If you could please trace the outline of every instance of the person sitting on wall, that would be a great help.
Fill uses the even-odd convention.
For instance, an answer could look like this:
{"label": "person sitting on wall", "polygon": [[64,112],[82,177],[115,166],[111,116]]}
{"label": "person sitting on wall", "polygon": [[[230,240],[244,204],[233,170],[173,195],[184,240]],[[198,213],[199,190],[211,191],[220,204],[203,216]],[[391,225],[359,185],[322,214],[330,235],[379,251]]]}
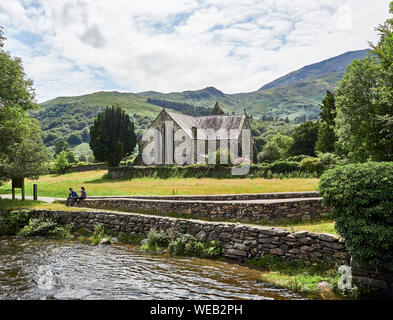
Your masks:
{"label": "person sitting on wall", "polygon": [[77,201],[78,203],[82,200],[86,199],[87,196],[85,188],[82,186],[81,187],[81,191],[80,189],[81,195],[81,196],[77,198]]}
{"label": "person sitting on wall", "polygon": [[74,206],[75,203],[78,197],[78,194],[72,189],[74,188],[69,188],[69,195],[66,201],[66,206]]}

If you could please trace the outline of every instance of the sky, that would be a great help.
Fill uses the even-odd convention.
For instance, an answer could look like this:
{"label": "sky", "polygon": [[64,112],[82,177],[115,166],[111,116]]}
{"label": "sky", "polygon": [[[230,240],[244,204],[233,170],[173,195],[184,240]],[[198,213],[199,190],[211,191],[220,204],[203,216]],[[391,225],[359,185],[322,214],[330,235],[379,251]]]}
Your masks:
{"label": "sky", "polygon": [[226,93],[250,92],[277,78],[302,67],[350,51],[368,48],[368,41],[377,42],[378,35],[374,28],[389,18],[388,9],[390,0],[258,0],[0,0],[0,23],[7,38],[5,49],[15,56],[21,57],[27,76],[33,79],[38,103],[60,96],[75,96],[103,90],[133,92],[149,91],[172,92],[201,89],[208,86],[213,86]]}

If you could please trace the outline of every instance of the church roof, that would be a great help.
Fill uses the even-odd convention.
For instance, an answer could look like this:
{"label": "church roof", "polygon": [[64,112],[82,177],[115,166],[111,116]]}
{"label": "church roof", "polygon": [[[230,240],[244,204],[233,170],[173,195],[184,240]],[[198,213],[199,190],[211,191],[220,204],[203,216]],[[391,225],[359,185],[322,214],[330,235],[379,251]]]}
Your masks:
{"label": "church roof", "polygon": [[[195,117],[174,112],[165,110],[172,119],[191,137],[193,137],[191,128],[194,127],[201,129],[214,129],[215,138],[216,140],[228,139],[226,133],[232,133],[231,139],[237,139],[240,135],[243,124],[246,118],[246,115],[219,115],[203,116]],[[207,140],[207,135],[199,136],[198,135],[198,139]],[[229,130],[233,130],[232,132]]]}

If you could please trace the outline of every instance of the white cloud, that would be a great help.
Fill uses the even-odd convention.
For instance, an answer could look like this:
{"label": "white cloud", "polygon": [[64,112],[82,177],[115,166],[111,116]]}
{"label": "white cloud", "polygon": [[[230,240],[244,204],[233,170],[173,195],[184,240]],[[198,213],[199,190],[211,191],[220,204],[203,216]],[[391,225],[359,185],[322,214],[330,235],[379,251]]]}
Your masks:
{"label": "white cloud", "polygon": [[[214,86],[227,93],[244,92],[256,90],[264,84],[305,65],[317,62],[348,51],[366,48],[369,40],[376,41],[378,37],[374,28],[388,17],[388,0],[379,0],[372,5],[366,0],[304,0],[300,1],[288,0],[188,0],[132,0],[35,0],[2,0],[0,4],[0,25],[4,25],[8,39],[6,46],[14,55],[22,56],[27,74],[34,79],[38,98],[41,101],[58,96],[82,94],[99,90],[119,88],[135,92],[149,90],[168,92],[199,89],[208,86]],[[27,39],[21,35],[25,32],[36,36]]]}

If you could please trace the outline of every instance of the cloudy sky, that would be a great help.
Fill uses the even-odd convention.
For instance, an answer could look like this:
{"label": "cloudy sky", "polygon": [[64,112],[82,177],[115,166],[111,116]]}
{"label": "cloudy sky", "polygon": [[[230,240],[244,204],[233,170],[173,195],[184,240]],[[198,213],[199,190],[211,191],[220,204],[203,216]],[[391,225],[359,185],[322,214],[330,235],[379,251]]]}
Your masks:
{"label": "cloudy sky", "polygon": [[375,41],[379,38],[373,29],[388,17],[388,0],[257,0],[0,0],[0,23],[7,37],[6,48],[14,55],[22,57],[26,73],[34,80],[38,101],[42,102],[58,96],[78,95],[103,90],[113,90],[135,92],[150,90],[166,92],[200,89],[211,85],[227,93],[250,92],[280,76],[304,66],[350,51],[368,48],[367,41]]}

